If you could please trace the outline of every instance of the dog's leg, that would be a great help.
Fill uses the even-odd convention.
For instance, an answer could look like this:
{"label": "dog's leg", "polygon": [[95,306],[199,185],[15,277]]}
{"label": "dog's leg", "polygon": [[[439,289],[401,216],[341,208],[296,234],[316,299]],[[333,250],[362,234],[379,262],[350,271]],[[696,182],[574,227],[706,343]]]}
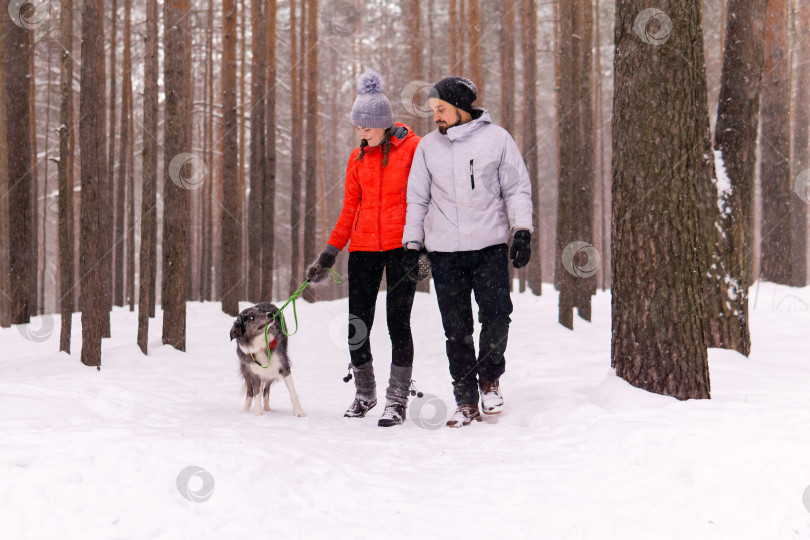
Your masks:
{"label": "dog's leg", "polygon": [[248,411],[250,409],[251,401],[250,391],[247,382],[243,385],[242,389],[245,394],[246,398],[246,400],[244,406],[244,411]]}
{"label": "dog's leg", "polygon": [[263,411],[271,411],[269,404],[269,394],[270,388],[272,381],[267,380],[264,384],[265,384],[263,392],[263,398],[264,404]]}
{"label": "dog's leg", "polygon": [[253,386],[253,390],[252,392],[254,400],[254,415],[257,416],[262,415],[261,404],[261,379],[257,379]]}
{"label": "dog's leg", "polygon": [[290,395],[293,408],[294,415],[297,417],[305,417],[306,414],[301,405],[296,391],[293,382],[291,375],[284,376],[284,381],[288,389]]}

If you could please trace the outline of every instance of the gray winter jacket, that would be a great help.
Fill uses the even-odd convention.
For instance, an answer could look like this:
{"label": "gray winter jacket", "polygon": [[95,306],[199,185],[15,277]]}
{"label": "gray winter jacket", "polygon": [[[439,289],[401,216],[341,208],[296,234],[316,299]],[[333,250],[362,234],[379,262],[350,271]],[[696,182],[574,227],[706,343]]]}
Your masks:
{"label": "gray winter jacket", "polygon": [[510,232],[520,229],[533,230],[532,219],[531,183],[521,155],[513,139],[506,130],[493,124],[487,111],[483,110],[479,117],[470,122],[449,128],[444,136],[437,129],[424,137],[416,148],[408,179],[406,224],[403,233],[403,246],[410,247],[423,246],[429,251],[451,252],[476,250],[507,242]]}

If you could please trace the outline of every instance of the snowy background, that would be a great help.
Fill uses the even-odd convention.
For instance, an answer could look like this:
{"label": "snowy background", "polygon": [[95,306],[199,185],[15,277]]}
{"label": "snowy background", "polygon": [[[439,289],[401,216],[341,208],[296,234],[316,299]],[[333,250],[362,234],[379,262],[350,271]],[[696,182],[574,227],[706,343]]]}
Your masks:
{"label": "snowy background", "polygon": [[[710,349],[711,400],[682,402],[635,389],[616,377],[610,369],[610,295],[601,291],[594,299],[593,324],[578,320],[572,333],[557,324],[557,294],[547,284],[542,297],[517,293],[502,385],[506,408],[502,414],[457,431],[442,426],[454,406],[436,297],[417,292],[412,321],[416,352],[414,380],[426,397],[412,400],[405,425],[385,429],[377,427],[381,403],[364,420],[341,417],[353,396],[353,385],[342,383],[348,361],[346,333],[347,300],[298,305],[300,330],[290,341],[294,380],[308,418],[294,418],[285,385],[273,385],[270,398],[273,411],[258,417],[243,411],[235,348],[227,338],[233,319],[221,312],[218,303],[188,303],[188,353],[160,345],[160,313],[150,329],[150,356],[143,356],[136,345],[137,312],[116,308],[112,314],[112,339],[104,340],[101,372],[80,364],[80,315],[74,315],[73,355],[58,353],[59,319],[38,317],[29,325],[0,330],[0,539],[49,538],[346,538],[747,539],[810,538],[810,514],[802,499],[810,483],[810,288],[794,289],[762,283],[751,288],[751,358],[729,351]],[[387,382],[390,357],[382,292],[371,337],[380,397]]]}

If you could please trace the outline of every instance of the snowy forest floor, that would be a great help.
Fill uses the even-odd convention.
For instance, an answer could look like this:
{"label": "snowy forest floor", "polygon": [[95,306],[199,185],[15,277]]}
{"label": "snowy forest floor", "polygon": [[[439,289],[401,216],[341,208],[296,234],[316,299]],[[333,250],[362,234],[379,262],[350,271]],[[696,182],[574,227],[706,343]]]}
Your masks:
{"label": "snowy forest floor", "polygon": [[[802,500],[810,481],[810,287],[798,290],[762,283],[751,288],[751,358],[729,351],[710,349],[711,400],[683,402],[634,389],[610,370],[610,293],[600,292],[594,299],[593,324],[577,319],[573,333],[557,324],[557,294],[546,284],[542,297],[516,293],[502,386],[506,407],[502,414],[458,431],[442,426],[454,406],[436,297],[418,292],[412,318],[416,355],[413,379],[426,397],[412,400],[405,425],[386,429],[377,427],[382,402],[364,420],[341,417],[353,396],[353,385],[342,383],[348,361],[346,332],[347,300],[298,304],[299,332],[289,340],[294,380],[308,418],[294,418],[286,387],[276,384],[270,394],[272,411],[258,417],[243,411],[235,347],[227,338],[233,318],[222,313],[218,303],[188,303],[187,354],[161,345],[160,312],[150,327],[150,356],[143,356],[136,345],[137,313],[116,307],[112,315],[112,339],[104,340],[101,372],[80,364],[80,316],[74,315],[71,357],[58,352],[59,317],[50,335],[31,340],[22,335],[49,323],[37,317],[31,325],[0,330],[0,538],[164,539],[177,538],[503,538],[582,539],[634,538],[771,539],[810,537],[810,514]],[[388,378],[390,353],[382,292],[371,337],[380,398]],[[187,482],[192,493],[211,494],[204,502],[190,502],[179,493],[191,465],[205,470]]]}

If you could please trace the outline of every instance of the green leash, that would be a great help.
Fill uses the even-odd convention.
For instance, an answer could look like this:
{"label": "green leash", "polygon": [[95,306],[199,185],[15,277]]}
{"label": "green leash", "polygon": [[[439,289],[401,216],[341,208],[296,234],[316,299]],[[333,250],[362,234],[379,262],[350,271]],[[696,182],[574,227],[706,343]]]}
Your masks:
{"label": "green leash", "polygon": [[[288,337],[297,333],[298,329],[297,311],[295,305],[295,300],[301,295],[311,281],[306,280],[293,294],[273,316],[269,322],[265,326],[264,333],[268,360],[271,358],[271,349],[268,334],[268,330],[270,325],[275,318],[280,316],[280,324],[282,332]],[[282,314],[283,310],[291,303],[292,302],[295,324],[295,330],[292,334],[286,332],[286,324],[285,319]],[[332,276],[332,280],[339,284],[343,282],[342,277],[338,272],[331,268],[328,269]],[[270,362],[267,366],[263,366],[256,361],[262,368],[266,369],[270,367]]]}

